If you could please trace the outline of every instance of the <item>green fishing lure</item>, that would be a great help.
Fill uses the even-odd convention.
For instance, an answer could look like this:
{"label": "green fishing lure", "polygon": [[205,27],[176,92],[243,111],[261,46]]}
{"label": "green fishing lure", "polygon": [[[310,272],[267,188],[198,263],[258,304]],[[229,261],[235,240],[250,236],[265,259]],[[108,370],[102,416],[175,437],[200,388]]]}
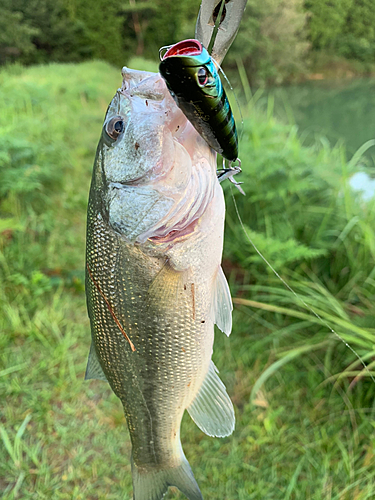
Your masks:
{"label": "green fishing lure", "polygon": [[187,39],[169,47],[163,56],[159,67],[159,71],[176,103],[198,132],[215,151],[231,162],[238,160],[238,137],[234,118],[224,89],[215,65],[209,53],[197,39]]}

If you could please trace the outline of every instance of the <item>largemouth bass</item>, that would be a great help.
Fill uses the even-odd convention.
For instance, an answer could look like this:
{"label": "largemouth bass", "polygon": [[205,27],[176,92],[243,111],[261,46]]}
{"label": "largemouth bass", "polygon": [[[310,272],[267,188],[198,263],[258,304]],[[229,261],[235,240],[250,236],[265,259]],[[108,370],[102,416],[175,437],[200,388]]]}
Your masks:
{"label": "largemouth bass", "polygon": [[175,485],[191,500],[201,500],[202,496],[182,449],[180,441],[180,424],[185,408],[202,431],[211,436],[228,436],[234,430],[234,413],[232,404],[211,360],[214,336],[214,323],[229,336],[231,329],[232,303],[228,286],[221,265],[225,208],[223,193],[216,176],[216,155],[176,105],[160,75],[123,68],[123,84],[108,107],[94,165],[88,208],[86,293],[92,336],[86,379],[96,378],[108,381],[112,389],[122,402],[132,443],[133,499],[138,500],[157,500],[163,497],[169,486]]}

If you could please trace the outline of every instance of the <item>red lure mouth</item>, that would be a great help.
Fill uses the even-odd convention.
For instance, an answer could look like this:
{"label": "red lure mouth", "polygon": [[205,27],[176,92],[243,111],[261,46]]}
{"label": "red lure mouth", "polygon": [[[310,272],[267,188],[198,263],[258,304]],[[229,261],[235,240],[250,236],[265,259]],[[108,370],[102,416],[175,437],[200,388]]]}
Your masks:
{"label": "red lure mouth", "polygon": [[181,55],[192,56],[200,55],[202,53],[203,47],[201,43],[197,40],[193,39],[188,39],[177,43],[169,48],[163,57],[163,60],[169,57]]}

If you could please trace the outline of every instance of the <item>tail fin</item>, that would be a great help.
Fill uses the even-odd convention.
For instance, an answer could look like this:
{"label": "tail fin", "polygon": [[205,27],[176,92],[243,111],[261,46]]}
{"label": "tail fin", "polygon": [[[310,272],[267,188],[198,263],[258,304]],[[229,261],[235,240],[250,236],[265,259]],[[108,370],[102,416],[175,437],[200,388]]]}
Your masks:
{"label": "tail fin", "polygon": [[188,462],[183,455],[181,464],[176,467],[165,469],[150,469],[146,470],[142,468],[138,468],[136,464],[131,459],[133,482],[133,500],[161,500],[166,493],[169,486],[175,486],[190,500],[203,500],[201,492]]}

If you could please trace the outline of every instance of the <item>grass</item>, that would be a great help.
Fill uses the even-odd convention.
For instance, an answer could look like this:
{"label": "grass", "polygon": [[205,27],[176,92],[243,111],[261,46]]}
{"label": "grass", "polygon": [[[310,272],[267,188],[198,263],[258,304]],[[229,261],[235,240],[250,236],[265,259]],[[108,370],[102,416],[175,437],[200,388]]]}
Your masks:
{"label": "grass", "polygon": [[[206,499],[249,500],[363,500],[375,497],[374,385],[369,376],[374,364],[374,263],[373,204],[364,205],[350,191],[346,183],[359,158],[346,162],[343,146],[330,149],[325,143],[304,148],[295,128],[274,121],[271,102],[266,116],[255,107],[256,95],[245,112],[245,130],[241,145],[247,198],[235,194],[241,215],[253,241],[304,300],[305,305],[283,287],[252,248],[237,221],[230,193],[226,187],[228,209],[225,252],[225,266],[235,300],[234,329],[230,339],[217,332],[214,359],[236,407],[237,423],[235,434],[225,439],[213,439],[203,435],[186,414],[182,428],[182,444]],[[100,62],[75,65],[54,65],[28,68],[12,67],[0,71],[0,203],[0,489],[3,499],[70,499],[92,500],[131,499],[130,445],[121,405],[104,382],[83,380],[90,339],[83,287],[85,212],[93,158],[105,110],[120,81],[120,71]],[[350,349],[310,313],[308,306],[313,307],[368,364],[368,373]],[[173,489],[167,498],[184,498]]]}

